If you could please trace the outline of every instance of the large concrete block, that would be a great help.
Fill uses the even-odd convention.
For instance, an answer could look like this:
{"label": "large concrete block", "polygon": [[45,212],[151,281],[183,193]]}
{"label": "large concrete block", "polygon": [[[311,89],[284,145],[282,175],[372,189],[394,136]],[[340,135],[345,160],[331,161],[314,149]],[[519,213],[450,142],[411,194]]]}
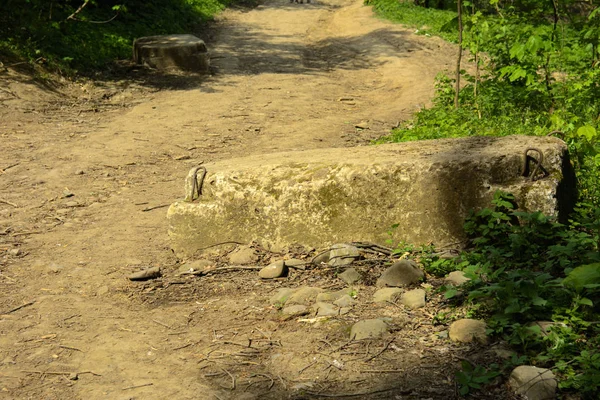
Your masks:
{"label": "large concrete block", "polygon": [[187,34],[182,34],[178,35],[169,35],[142,37],[135,40],[133,46],[133,50],[134,62],[161,70],[171,69],[174,68],[189,71],[205,73],[209,71],[210,62],[208,50],[204,42],[200,39],[193,35]]}
{"label": "large concrete block", "polygon": [[[549,215],[567,212],[575,195],[573,177],[565,143],[555,138],[541,137],[510,136],[500,138],[482,137],[416,142],[352,148],[337,148],[273,154],[242,158],[206,165],[208,172],[204,180],[202,197],[194,202],[176,201],[168,210],[169,232],[173,248],[179,255],[190,255],[205,247],[225,241],[257,242],[276,248],[296,242],[307,246],[322,247],[335,242],[360,241],[384,243],[393,224],[400,224],[393,232],[394,239],[417,244],[432,242],[440,246],[464,240],[463,223],[470,210],[488,207],[495,191],[499,189],[514,193],[522,210],[540,210]],[[542,169],[538,169],[535,181],[523,175],[526,149],[537,148],[528,152],[527,173],[535,172],[535,161],[543,157]]]}

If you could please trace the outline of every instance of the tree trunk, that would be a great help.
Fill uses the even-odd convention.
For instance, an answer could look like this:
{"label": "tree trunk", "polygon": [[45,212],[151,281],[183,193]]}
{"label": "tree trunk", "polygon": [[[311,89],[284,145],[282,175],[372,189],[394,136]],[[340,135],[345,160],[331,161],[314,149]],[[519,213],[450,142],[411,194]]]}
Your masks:
{"label": "tree trunk", "polygon": [[458,46],[459,50],[457,59],[456,70],[456,83],[454,103],[454,106],[457,110],[459,106],[460,77],[461,68],[462,52],[462,35],[463,31],[462,16],[462,9],[461,0],[457,0],[458,22]]}

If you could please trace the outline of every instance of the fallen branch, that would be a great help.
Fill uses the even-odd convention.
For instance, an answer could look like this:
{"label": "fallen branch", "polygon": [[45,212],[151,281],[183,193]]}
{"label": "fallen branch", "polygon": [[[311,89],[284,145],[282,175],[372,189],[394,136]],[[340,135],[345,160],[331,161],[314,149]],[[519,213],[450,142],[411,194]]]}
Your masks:
{"label": "fallen branch", "polygon": [[361,370],[360,373],[402,373],[406,371],[402,370],[398,370],[386,369],[383,369],[379,370]]}
{"label": "fallen branch", "polygon": [[385,389],[382,389],[352,393],[329,394],[310,391],[306,391],[305,393],[316,397],[337,398],[350,397],[354,397],[365,396],[375,394],[384,393],[392,391],[397,391],[401,394],[409,394],[413,392],[413,389],[402,390],[397,388],[389,388]]}
{"label": "fallen branch", "polygon": [[307,369],[311,367],[317,363],[317,361],[313,361],[313,362],[307,365],[298,371],[298,375],[302,374],[302,372],[303,372]]}
{"label": "fallen branch", "polygon": [[[9,169],[19,165],[21,163],[13,163],[15,164],[8,165],[8,166],[1,169],[0,168],[0,173],[3,173]],[[25,61],[24,63],[26,63]]]}
{"label": "fallen branch", "polygon": [[185,272],[181,273],[181,275],[189,275],[200,276],[207,275],[215,273],[225,272],[235,270],[260,270],[264,267],[244,266],[230,266],[226,267],[221,267],[213,269],[208,270]]}
{"label": "fallen branch", "polygon": [[83,351],[81,349],[73,347],[63,345],[59,345],[60,348],[62,348],[70,350],[78,351],[83,353]]}
{"label": "fallen branch", "polygon": [[154,384],[152,383],[147,383],[145,384],[138,385],[127,387],[122,389],[123,391],[128,390],[135,389],[143,387],[151,386]]}
{"label": "fallen branch", "polygon": [[157,320],[154,320],[153,318],[152,322],[154,322],[158,324],[171,330],[173,330],[173,327],[170,326],[164,323]]}
{"label": "fallen branch", "polygon": [[78,375],[89,374],[96,376],[103,376],[100,374],[96,373],[92,371],[73,372],[59,371],[48,371],[28,370],[21,370],[22,373],[34,374],[33,373],[44,375],[70,375],[74,374]]}
{"label": "fallen branch", "polygon": [[387,350],[390,345],[395,339],[396,338],[392,338],[392,339],[388,341],[384,347],[376,354],[364,360],[367,362],[377,357]]}
{"label": "fallen branch", "polygon": [[1,199],[0,198],[0,203],[2,203],[7,204],[16,208],[20,207],[14,203],[11,202],[7,200]]}
{"label": "fallen branch", "polygon": [[249,378],[254,378],[252,377],[260,376],[264,377],[271,380],[270,384],[268,388],[269,390],[274,386],[275,382],[273,378],[273,377],[270,376],[266,374],[262,374],[258,373],[259,374],[254,374],[249,376]]}
{"label": "fallen branch", "polygon": [[229,389],[232,390],[232,391],[236,389],[236,380],[234,376],[227,370],[225,369],[221,369],[230,376],[232,380],[232,387]]}

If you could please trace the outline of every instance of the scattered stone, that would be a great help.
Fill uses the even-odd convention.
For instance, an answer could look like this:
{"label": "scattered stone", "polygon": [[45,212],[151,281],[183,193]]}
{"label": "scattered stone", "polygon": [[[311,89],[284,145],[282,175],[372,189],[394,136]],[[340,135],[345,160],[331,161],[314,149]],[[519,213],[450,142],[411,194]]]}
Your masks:
{"label": "scattered stone", "polygon": [[344,289],[334,292],[327,292],[319,293],[316,298],[317,302],[321,301],[326,302],[334,302],[344,296],[349,294],[351,291],[351,289]]}
{"label": "scattered stone", "polygon": [[332,246],[332,250],[330,251],[328,264],[331,266],[342,266],[351,264],[355,260],[360,257],[360,254],[358,248],[354,246],[346,244],[337,244]]}
{"label": "scattered stone", "polygon": [[352,307],[341,307],[339,311],[340,316],[341,315],[345,315],[349,313],[352,309]]}
{"label": "scattered stone", "polygon": [[350,307],[356,303],[356,299],[355,301],[350,295],[346,294],[333,302],[336,306],[344,308],[345,307]]}
{"label": "scattered stone", "polygon": [[511,359],[513,355],[517,354],[513,351],[507,346],[501,343],[491,347],[488,351],[492,353],[497,357],[506,360],[507,360]]}
{"label": "scattered stone", "polygon": [[68,375],[68,379],[74,381],[78,380],[78,374],[76,373],[71,373]]}
{"label": "scattered stone", "polygon": [[422,280],[424,276],[424,272],[420,269],[414,261],[408,260],[402,260],[395,263],[386,270],[377,281],[377,287],[404,287],[418,282]]}
{"label": "scattered stone", "polygon": [[97,293],[96,291],[97,296],[103,296],[109,293],[110,289],[108,286],[105,285],[98,288]]}
{"label": "scattered stone", "polygon": [[329,250],[319,254],[313,258],[312,263],[317,266],[319,266],[323,263],[328,263],[330,259],[330,252]]}
{"label": "scattered stone", "polygon": [[453,286],[460,286],[469,281],[471,279],[466,277],[463,271],[454,271],[452,272],[446,276],[445,281],[449,284]]}
{"label": "scattered stone", "polygon": [[79,169],[81,170],[76,170],[75,173],[77,175],[81,175],[85,174],[84,170],[83,170]]}
{"label": "scattered stone", "polygon": [[55,273],[55,274],[61,272],[63,268],[63,267],[54,263],[53,263],[47,268],[48,270],[48,272]]}
{"label": "scattered stone", "polygon": [[197,272],[201,272],[206,270],[215,265],[215,263],[209,260],[202,259],[200,260],[196,260],[184,263],[178,270],[178,274],[182,275],[183,274],[191,274]]}
{"label": "scattered stone", "polygon": [[355,123],[355,128],[363,130],[371,128],[369,126],[369,123],[366,121],[362,121],[356,124]]}
{"label": "scattered stone", "polygon": [[367,320],[360,321],[354,324],[351,329],[350,338],[354,340],[360,340],[370,338],[377,338],[381,336],[388,331],[388,326],[385,322],[380,319],[371,319]]}
{"label": "scattered stone", "polygon": [[316,313],[317,317],[321,317],[336,316],[339,314],[339,308],[330,303],[322,302],[317,302],[313,307],[316,311]]}
{"label": "scattered stone", "polygon": [[339,278],[346,283],[346,284],[351,285],[355,283],[361,279],[361,276],[355,268],[348,268],[342,273],[338,275],[338,279]]}
{"label": "scattered stone", "polygon": [[5,365],[12,365],[16,364],[15,357],[16,356],[8,356],[4,358],[0,364]]}
{"label": "scattered stone", "polygon": [[259,277],[263,279],[272,279],[287,276],[288,272],[288,269],[283,260],[281,260],[273,263],[264,268],[259,271]]}
{"label": "scattered stone", "polygon": [[437,338],[442,339],[447,339],[449,336],[449,332],[447,330],[443,330],[443,331],[437,333]]}
{"label": "scattered stone", "polygon": [[65,206],[68,207],[72,208],[77,207],[80,205],[77,201],[70,201],[65,203]]}
{"label": "scattered stone", "polygon": [[283,306],[281,305],[285,304],[289,297],[296,291],[295,289],[287,288],[280,288],[270,299],[270,304]]}
{"label": "scattered stone", "polygon": [[8,253],[12,256],[17,257],[23,254],[22,250],[20,248],[16,248],[14,249],[10,249]]}
{"label": "scattered stone", "polygon": [[516,394],[525,396],[529,400],[544,400],[556,398],[557,381],[551,370],[532,366],[519,366],[513,370],[509,378],[509,385]]}
{"label": "scattered stone", "polygon": [[289,260],[285,260],[285,266],[291,268],[303,270],[305,270],[308,263],[306,261],[298,259],[291,259]]}
{"label": "scattered stone", "polygon": [[396,288],[384,288],[376,291],[373,296],[373,301],[376,303],[390,302],[394,302],[400,295],[402,293],[402,289]]}
{"label": "scattered stone", "polygon": [[294,384],[291,388],[292,390],[297,391],[303,391],[312,389],[315,387],[315,383],[313,382],[301,382]]}
{"label": "scattered stone", "polygon": [[258,255],[256,251],[252,248],[244,246],[234,252],[229,255],[229,263],[236,265],[242,265],[256,263],[258,260]]}
{"label": "scattered stone", "polygon": [[469,343],[475,340],[481,343],[487,343],[486,326],[484,321],[469,319],[462,319],[454,322],[450,325],[449,334],[451,340],[464,343]]}
{"label": "scattered stone", "polygon": [[291,305],[293,306],[289,306],[282,309],[282,314],[287,317],[290,318],[301,316],[309,314],[309,309],[307,306],[303,305]]}
{"label": "scattered stone", "polygon": [[324,291],[323,289],[316,287],[302,287],[297,289],[294,293],[290,295],[287,301],[287,304],[297,304],[310,305],[314,303],[318,294]]}
{"label": "scattered stone", "polygon": [[136,273],[132,274],[128,276],[128,279],[132,281],[143,281],[157,278],[161,276],[161,272],[160,267],[152,267]]}
{"label": "scattered stone", "polygon": [[402,304],[412,309],[417,309],[425,306],[426,302],[425,298],[426,294],[425,290],[421,289],[416,289],[403,293],[400,300]]}
{"label": "scattered stone", "polygon": [[69,190],[67,189],[63,191],[63,198],[69,198],[75,196],[75,194]]}

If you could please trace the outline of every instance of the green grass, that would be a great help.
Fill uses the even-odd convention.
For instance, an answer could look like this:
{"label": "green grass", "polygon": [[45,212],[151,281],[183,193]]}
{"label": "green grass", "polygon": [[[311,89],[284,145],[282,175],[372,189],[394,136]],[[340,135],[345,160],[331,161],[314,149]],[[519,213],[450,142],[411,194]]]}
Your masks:
{"label": "green grass", "polygon": [[396,0],[366,0],[365,3],[372,6],[376,14],[384,19],[403,24],[416,30],[421,34],[426,35],[426,34],[439,36],[445,39],[453,42],[457,42],[457,34],[452,22],[457,16],[456,12],[431,8],[426,8],[415,6],[412,2],[408,2]]}
{"label": "green grass", "polygon": [[[50,2],[43,0],[3,0],[0,4],[0,55],[17,57],[46,66],[63,73],[86,72],[104,68],[114,60],[131,58],[132,41],[136,38],[142,36],[183,33],[195,33],[202,29],[209,20],[236,0],[141,0],[92,2],[75,16],[80,20],[67,19],[82,2],[66,0],[57,0]],[[113,8],[125,3],[119,12]],[[110,20],[114,17],[110,22],[96,23]]]}

